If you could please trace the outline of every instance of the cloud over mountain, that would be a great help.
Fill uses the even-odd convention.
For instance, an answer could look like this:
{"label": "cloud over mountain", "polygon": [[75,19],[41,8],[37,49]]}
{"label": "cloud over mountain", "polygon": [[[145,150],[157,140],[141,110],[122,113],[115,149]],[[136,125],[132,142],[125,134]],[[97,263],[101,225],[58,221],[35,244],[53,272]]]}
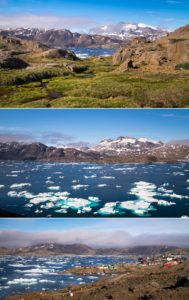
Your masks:
{"label": "cloud over mountain", "polygon": [[107,232],[102,230],[99,235],[99,231],[95,230],[77,230],[60,231],[54,231],[24,232],[13,230],[4,230],[0,231],[0,247],[12,247],[29,246],[42,243],[49,243],[72,244],[77,243],[86,244],[93,247],[102,247],[106,248],[111,247],[127,247],[138,246],[159,245],[176,246],[180,246],[189,247],[189,235],[187,234],[142,234],[134,236],[124,230],[112,231]]}

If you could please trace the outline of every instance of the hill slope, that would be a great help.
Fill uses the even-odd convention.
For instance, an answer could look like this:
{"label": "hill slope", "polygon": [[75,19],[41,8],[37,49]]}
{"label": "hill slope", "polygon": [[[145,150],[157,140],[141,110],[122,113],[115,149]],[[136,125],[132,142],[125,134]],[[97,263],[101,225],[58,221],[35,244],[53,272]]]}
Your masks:
{"label": "hill slope", "polygon": [[189,61],[189,25],[178,29],[174,32],[165,37],[155,41],[151,42],[144,38],[138,38],[134,39],[129,47],[122,49],[115,54],[113,58],[113,63],[116,65],[120,65],[119,70],[123,71],[134,68],[145,68],[149,70],[159,69],[164,68],[170,69],[181,68],[187,68]]}

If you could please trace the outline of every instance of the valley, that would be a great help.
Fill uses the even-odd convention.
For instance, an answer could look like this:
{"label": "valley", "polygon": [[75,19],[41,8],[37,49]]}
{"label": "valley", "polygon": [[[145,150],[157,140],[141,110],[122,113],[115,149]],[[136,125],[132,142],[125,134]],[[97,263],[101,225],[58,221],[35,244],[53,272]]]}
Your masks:
{"label": "valley", "polygon": [[[56,44],[52,44],[41,38],[40,41],[34,40],[10,31],[10,35],[3,31],[0,36],[0,107],[9,108],[7,107],[38,108],[48,107],[57,108],[63,107],[68,108],[83,108],[92,107],[96,108],[149,107],[156,108],[163,107],[176,108],[188,106],[189,97],[188,56],[188,25],[178,30],[156,40],[146,40],[146,36],[141,36],[127,40],[117,40],[117,45],[111,45],[110,48],[114,47],[116,52],[113,56],[92,56],[85,58],[79,58],[70,49],[64,50],[53,48]],[[84,47],[83,52],[89,51],[90,47],[99,47],[99,43],[90,45],[73,43],[61,44],[65,47]],[[102,35],[101,37],[110,39],[112,38]],[[100,48],[104,47],[101,43]],[[106,45],[110,45],[107,41]]]}

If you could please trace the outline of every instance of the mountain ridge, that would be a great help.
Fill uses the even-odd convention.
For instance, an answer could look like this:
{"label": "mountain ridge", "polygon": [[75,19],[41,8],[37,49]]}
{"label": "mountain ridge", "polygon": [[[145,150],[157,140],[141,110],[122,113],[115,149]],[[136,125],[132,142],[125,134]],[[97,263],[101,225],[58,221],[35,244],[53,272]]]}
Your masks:
{"label": "mountain ridge", "polygon": [[150,40],[155,40],[159,38],[167,35],[169,31],[165,29],[155,26],[148,25],[141,23],[136,23],[118,22],[120,23],[108,24],[94,28],[89,31],[89,33],[94,34],[99,34],[105,36],[115,37],[120,39],[121,40],[131,40],[136,37],[145,37]]}
{"label": "mountain ridge", "polygon": [[45,44],[46,45],[52,47],[100,47],[115,48],[121,45],[130,41],[136,37],[145,37],[150,40],[155,40],[166,35],[167,35],[168,31],[159,27],[156,27],[140,23],[138,24],[132,23],[120,22],[116,24],[111,24],[104,26],[100,26],[92,29],[87,33],[72,32],[71,30],[65,28],[59,29],[20,28],[0,29],[0,35],[11,36],[27,40],[35,40]]}
{"label": "mountain ridge", "polygon": [[159,141],[154,141],[143,138],[135,139],[137,138],[121,137],[113,140],[104,140],[94,146],[86,148],[82,150],[72,147],[61,146],[57,147],[48,146],[41,143],[27,143],[29,144],[14,142],[0,142],[0,160],[41,160],[52,161],[75,162],[109,162],[113,163],[120,162],[128,162],[132,163],[139,162],[171,162],[189,159],[189,145],[170,144],[166,144]]}
{"label": "mountain ridge", "polygon": [[102,248],[104,247],[97,248],[84,244],[76,243],[72,244],[54,243],[44,243],[40,244],[34,244],[30,246],[9,248],[10,247],[0,247],[0,256],[7,255],[21,255],[25,256],[30,255],[42,256],[48,255],[46,256],[53,255],[83,255],[90,256],[97,255],[126,255],[130,256],[147,255],[156,255],[164,253],[173,252],[177,253],[180,251],[189,252],[189,249],[185,247],[170,246],[164,245],[138,246],[122,247]]}

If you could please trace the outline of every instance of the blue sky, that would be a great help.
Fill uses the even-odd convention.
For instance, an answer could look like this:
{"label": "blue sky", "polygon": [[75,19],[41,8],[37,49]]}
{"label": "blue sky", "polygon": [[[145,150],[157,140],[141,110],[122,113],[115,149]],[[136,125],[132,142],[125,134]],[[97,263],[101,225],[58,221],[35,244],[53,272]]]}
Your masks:
{"label": "blue sky", "polygon": [[66,27],[75,30],[84,30],[100,24],[105,24],[111,22],[127,21],[132,22],[141,22],[153,25],[157,25],[172,29],[187,24],[189,17],[189,0],[147,0],[143,1],[139,0],[89,0],[74,0],[70,1],[58,0],[5,0],[0,0],[0,25],[3,26],[29,26],[27,27],[35,26],[52,28],[53,27]]}
{"label": "blue sky", "polygon": [[2,109],[0,112],[0,141],[39,141],[49,145],[69,144],[83,142],[95,144],[104,139],[111,138],[116,138],[120,136],[141,137],[146,137],[150,139],[165,141],[189,139],[189,114],[188,110],[182,109],[154,109],[133,109],[129,110],[119,109],[99,109],[95,110],[63,109],[56,110],[51,109],[47,110],[28,109],[22,110],[10,110]]}
{"label": "blue sky", "polygon": [[15,230],[25,232],[39,232],[54,231],[81,230],[93,231],[94,230],[100,230],[109,232],[116,231],[126,231],[133,235],[146,234],[154,233],[155,234],[172,234],[170,233],[179,234],[189,234],[189,226],[187,226],[189,222],[188,220],[180,219],[128,219],[93,219],[95,218],[87,219],[51,219],[0,219],[0,230]]}

